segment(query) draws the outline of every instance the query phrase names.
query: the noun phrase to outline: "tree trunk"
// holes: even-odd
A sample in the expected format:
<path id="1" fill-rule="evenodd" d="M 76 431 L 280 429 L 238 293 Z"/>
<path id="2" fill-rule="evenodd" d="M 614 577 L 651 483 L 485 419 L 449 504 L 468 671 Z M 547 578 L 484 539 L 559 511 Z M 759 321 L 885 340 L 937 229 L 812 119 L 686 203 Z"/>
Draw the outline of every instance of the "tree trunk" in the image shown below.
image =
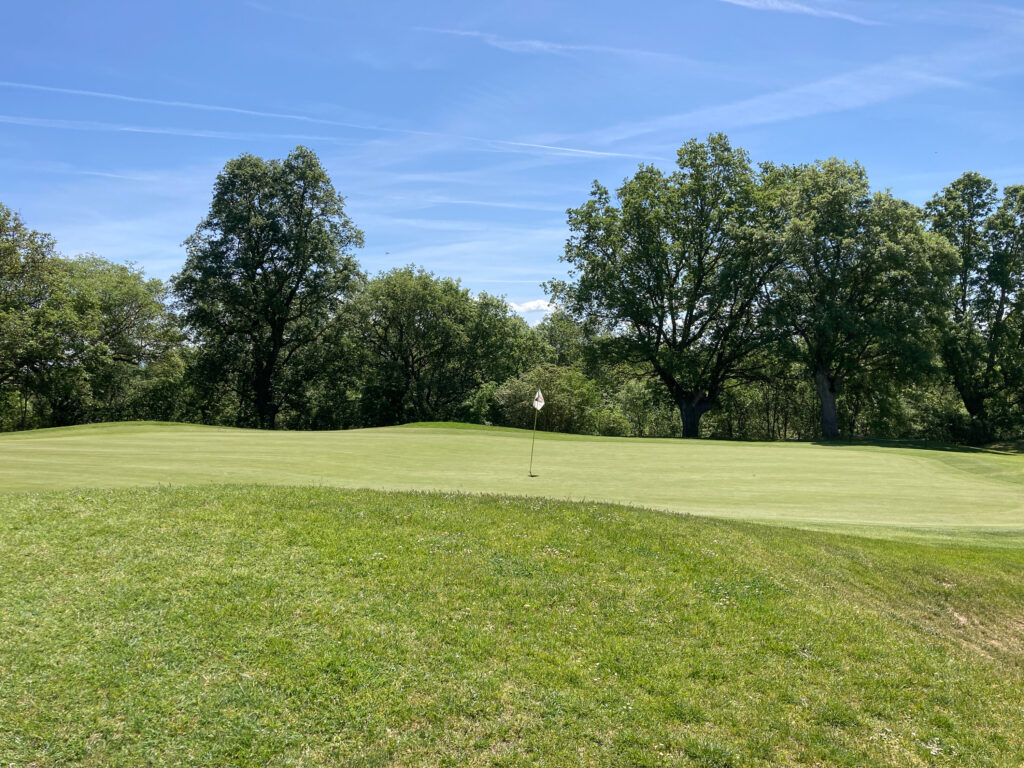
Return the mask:
<path id="1" fill-rule="evenodd" d="M 970 418 L 969 431 L 966 437 L 970 442 L 979 444 L 989 442 L 995 438 L 993 432 L 989 427 L 985 397 L 977 391 L 969 391 L 961 394 L 964 407 Z"/>
<path id="2" fill-rule="evenodd" d="M 269 374 L 264 370 L 257 373 L 255 384 L 255 407 L 258 424 L 261 429 L 276 429 L 276 419 L 278 407 L 274 400 L 272 384 Z"/>
<path id="3" fill-rule="evenodd" d="M 986 416 L 985 409 L 985 399 L 983 395 L 966 387 L 957 387 L 966 410 L 974 423 L 984 422 Z"/>
<path id="4" fill-rule="evenodd" d="M 682 421 L 682 438 L 698 438 L 700 419 L 712 406 L 713 402 L 702 393 L 686 396 L 677 401 Z"/>
<path id="5" fill-rule="evenodd" d="M 821 430 L 823 439 L 835 439 L 839 437 L 839 433 L 836 406 L 836 397 L 838 389 L 838 383 L 835 377 L 831 376 L 825 371 L 820 369 L 815 372 L 817 391 L 821 406 Z"/>
<path id="6" fill-rule="evenodd" d="M 987 418 L 984 390 L 979 388 L 971 374 L 971 370 L 959 348 L 953 347 L 945 352 L 943 358 L 947 369 L 950 373 L 954 387 L 960 396 L 965 409 L 969 414 L 972 426 L 982 434 L 987 436 L 985 427 Z"/>

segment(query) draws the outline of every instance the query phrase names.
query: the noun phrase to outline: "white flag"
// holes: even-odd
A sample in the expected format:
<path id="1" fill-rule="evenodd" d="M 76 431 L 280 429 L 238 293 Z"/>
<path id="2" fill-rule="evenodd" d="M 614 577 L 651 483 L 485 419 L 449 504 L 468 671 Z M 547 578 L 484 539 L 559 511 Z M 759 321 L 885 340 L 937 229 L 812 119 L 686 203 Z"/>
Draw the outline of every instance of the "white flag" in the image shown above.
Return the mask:
<path id="1" fill-rule="evenodd" d="M 545 402 L 544 398 L 540 389 L 538 389 L 536 394 L 533 400 L 533 407 L 539 412 L 544 406 Z"/>

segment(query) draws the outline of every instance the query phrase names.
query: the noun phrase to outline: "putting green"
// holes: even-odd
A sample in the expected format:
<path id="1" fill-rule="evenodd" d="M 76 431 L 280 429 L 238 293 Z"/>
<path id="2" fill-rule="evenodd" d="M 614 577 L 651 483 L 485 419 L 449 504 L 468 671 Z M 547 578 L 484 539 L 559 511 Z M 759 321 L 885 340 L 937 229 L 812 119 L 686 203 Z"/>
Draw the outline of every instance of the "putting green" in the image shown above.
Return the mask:
<path id="1" fill-rule="evenodd" d="M 538 433 L 534 466 L 537 477 L 527 477 L 531 433 L 515 430 L 426 425 L 333 432 L 270 432 L 173 424 L 130 423 L 96 425 L 0 435 L 0 492 L 167 484 L 254 483 L 477 492 L 628 503 L 688 513 L 831 527 L 906 527 L 933 531 L 1024 532 L 1024 456 L 994 452 L 799 443 L 753 443 L 595 438 Z"/>

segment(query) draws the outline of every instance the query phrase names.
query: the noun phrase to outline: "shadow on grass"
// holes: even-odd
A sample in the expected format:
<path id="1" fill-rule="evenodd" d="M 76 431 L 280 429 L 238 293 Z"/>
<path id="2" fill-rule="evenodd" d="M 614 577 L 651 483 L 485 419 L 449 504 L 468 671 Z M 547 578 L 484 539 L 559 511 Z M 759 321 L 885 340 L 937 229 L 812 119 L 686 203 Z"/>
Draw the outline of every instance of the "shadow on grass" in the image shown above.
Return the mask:
<path id="1" fill-rule="evenodd" d="M 810 441 L 812 445 L 827 447 L 868 447 L 913 449 L 953 453 L 964 453 L 990 455 L 994 454 L 1003 455 L 1024 455 L 1024 440 L 1018 441 L 1007 441 L 980 446 L 961 445 L 936 441 L 907 439 L 855 438 L 839 438 L 831 440 L 822 439 Z"/>

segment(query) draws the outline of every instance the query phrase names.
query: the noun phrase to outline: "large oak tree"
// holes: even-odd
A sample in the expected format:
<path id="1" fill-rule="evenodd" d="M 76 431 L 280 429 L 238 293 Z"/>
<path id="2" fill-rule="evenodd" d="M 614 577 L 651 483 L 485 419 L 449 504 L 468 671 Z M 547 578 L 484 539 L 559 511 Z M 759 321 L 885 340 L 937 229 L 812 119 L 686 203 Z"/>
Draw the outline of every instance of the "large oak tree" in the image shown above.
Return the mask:
<path id="1" fill-rule="evenodd" d="M 589 202 L 569 212 L 570 237 L 562 260 L 570 265 L 570 280 L 548 283 L 549 294 L 571 315 L 598 323 L 612 337 L 607 349 L 616 356 L 646 364 L 654 376 L 663 383 L 681 415 L 683 437 L 699 437 L 700 418 L 717 402 L 731 378 L 743 373 L 743 367 L 762 340 L 757 317 L 774 268 L 774 255 L 759 233 L 758 182 L 744 150 L 732 147 L 725 135 L 715 134 L 705 142 L 691 140 L 678 151 L 677 170 L 669 175 L 652 166 L 643 166 L 618 189 L 614 200 L 607 189 L 595 181 Z"/>
<path id="2" fill-rule="evenodd" d="M 906 383 L 928 363 L 929 339 L 941 294 L 941 276 L 950 255 L 940 240 L 925 231 L 919 209 L 884 192 L 872 193 L 863 167 L 832 158 L 815 164 L 766 168 L 766 183 L 776 191 L 773 199 L 781 226 L 776 236 L 787 263 L 772 291 L 774 315 L 798 360 L 814 380 L 820 404 L 822 437 L 835 439 L 839 434 L 836 399 L 844 384 L 854 376 L 864 381 L 895 377 Z"/>

